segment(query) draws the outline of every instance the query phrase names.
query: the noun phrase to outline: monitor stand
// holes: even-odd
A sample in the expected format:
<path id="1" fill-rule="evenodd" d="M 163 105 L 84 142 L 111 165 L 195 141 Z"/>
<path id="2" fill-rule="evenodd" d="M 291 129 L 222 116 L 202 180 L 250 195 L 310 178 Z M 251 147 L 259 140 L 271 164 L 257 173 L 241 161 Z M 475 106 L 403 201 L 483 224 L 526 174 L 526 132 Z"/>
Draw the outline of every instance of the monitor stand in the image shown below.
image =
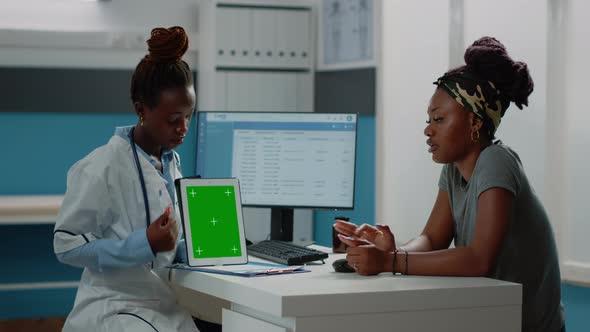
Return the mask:
<path id="1" fill-rule="evenodd" d="M 271 208 L 271 240 L 293 241 L 293 232 L 294 210 L 291 208 L 273 207 L 275 208 Z"/>

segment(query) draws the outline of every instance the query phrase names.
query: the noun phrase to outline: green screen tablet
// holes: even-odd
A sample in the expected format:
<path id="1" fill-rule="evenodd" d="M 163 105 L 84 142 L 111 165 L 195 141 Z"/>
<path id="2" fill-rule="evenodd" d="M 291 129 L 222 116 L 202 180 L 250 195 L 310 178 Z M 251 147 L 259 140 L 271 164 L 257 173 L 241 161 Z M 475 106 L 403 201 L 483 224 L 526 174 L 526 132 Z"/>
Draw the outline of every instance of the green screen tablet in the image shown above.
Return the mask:
<path id="1" fill-rule="evenodd" d="M 214 179 L 188 178 L 176 179 L 176 185 L 178 193 L 182 220 L 187 250 L 188 265 L 193 266 L 243 264 L 248 262 L 241 202 L 238 180 L 234 178 Z"/>

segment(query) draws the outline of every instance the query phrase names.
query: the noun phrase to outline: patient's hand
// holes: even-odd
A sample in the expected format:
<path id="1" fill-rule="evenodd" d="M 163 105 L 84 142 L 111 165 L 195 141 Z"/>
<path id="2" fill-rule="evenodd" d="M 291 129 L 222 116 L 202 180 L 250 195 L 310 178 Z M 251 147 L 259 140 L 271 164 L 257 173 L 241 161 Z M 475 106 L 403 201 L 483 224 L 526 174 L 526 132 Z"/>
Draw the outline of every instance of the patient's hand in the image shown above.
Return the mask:
<path id="1" fill-rule="evenodd" d="M 387 225 L 378 225 L 375 227 L 371 225 L 365 224 L 358 227 L 352 223 L 340 220 L 336 220 L 334 227 L 340 234 L 338 234 L 339 239 L 344 243 L 350 246 L 355 247 L 362 245 L 371 244 L 381 251 L 391 252 L 396 248 L 394 236 Z"/>
<path id="2" fill-rule="evenodd" d="M 375 246 L 361 246 L 357 247 L 349 247 L 347 250 L 347 256 L 346 258 L 348 262 L 358 274 L 365 275 L 376 275 L 387 270 L 391 265 L 391 261 L 388 256 L 388 253 L 377 249 Z"/>

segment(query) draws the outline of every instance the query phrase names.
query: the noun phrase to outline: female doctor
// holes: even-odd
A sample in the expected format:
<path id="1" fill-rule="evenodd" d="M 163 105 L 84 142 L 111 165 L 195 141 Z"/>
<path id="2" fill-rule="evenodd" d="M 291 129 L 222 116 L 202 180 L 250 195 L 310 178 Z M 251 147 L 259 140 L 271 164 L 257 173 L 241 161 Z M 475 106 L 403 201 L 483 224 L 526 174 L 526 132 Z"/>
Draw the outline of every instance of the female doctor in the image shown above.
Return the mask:
<path id="1" fill-rule="evenodd" d="M 114 135 L 106 145 L 98 148 L 74 165 L 68 172 L 67 191 L 54 229 L 54 250 L 60 262 L 84 268 L 73 309 L 65 322 L 64 331 L 198 331 L 190 314 L 178 305 L 173 292 L 168 283 L 168 266 L 175 259 L 181 231 L 174 187 L 174 179 L 181 177 L 178 155 L 173 149 L 182 143 L 187 131 L 195 105 L 195 95 L 191 70 L 181 58 L 188 48 L 188 37 L 182 27 L 153 29 L 148 44 L 149 52 L 136 67 L 131 82 L 131 99 L 139 120 L 136 126 L 116 128 Z"/>

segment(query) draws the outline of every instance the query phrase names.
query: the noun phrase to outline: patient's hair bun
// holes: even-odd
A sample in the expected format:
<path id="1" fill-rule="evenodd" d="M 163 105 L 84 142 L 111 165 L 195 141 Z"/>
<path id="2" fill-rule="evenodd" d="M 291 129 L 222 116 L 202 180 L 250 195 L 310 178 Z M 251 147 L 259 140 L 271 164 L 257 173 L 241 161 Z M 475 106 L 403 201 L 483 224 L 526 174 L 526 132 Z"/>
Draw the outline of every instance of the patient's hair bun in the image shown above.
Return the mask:
<path id="1" fill-rule="evenodd" d="M 534 88 L 534 84 L 530 74 L 526 63 L 514 60 L 509 56 L 505 47 L 501 42 L 492 37 L 482 37 L 469 46 L 464 55 L 464 59 L 467 67 L 479 76 L 492 82 L 500 91 L 520 108 L 524 105 L 528 105 L 528 97 L 532 92 Z"/>

